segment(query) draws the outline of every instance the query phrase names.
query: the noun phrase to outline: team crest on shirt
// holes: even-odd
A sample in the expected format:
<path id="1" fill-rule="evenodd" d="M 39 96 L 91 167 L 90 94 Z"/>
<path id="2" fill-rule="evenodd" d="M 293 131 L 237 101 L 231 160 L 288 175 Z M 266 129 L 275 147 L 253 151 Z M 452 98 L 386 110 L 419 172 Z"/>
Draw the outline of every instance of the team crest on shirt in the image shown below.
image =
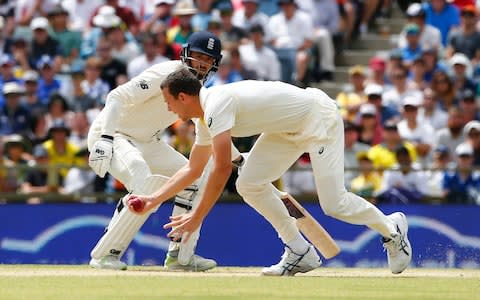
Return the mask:
<path id="1" fill-rule="evenodd" d="M 145 90 L 149 89 L 149 86 L 146 80 L 144 79 L 142 79 L 138 81 L 137 86 L 138 86 L 142 89 Z"/>
<path id="2" fill-rule="evenodd" d="M 208 128 L 210 128 L 212 124 L 213 120 L 212 117 L 209 117 L 207 123 Z"/>

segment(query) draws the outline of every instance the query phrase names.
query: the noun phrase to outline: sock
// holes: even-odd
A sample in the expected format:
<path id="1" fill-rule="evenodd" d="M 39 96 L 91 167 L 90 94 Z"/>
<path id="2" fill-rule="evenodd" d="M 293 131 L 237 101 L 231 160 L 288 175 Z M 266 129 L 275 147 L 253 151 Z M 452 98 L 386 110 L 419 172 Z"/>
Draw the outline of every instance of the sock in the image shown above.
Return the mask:
<path id="1" fill-rule="evenodd" d="M 295 253 L 297 254 L 301 254 L 305 253 L 308 249 L 310 245 L 304 238 L 299 232 L 298 235 L 292 240 L 285 244 Z"/>

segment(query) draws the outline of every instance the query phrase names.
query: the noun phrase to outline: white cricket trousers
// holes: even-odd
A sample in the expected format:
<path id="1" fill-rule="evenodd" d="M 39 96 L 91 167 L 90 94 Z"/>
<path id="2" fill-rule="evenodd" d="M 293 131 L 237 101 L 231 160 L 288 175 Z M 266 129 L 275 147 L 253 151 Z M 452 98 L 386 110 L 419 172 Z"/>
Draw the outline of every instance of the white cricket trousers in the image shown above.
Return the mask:
<path id="1" fill-rule="evenodd" d="M 364 199 L 346 190 L 344 183 L 344 136 L 343 121 L 338 110 L 331 116 L 330 125 L 318 120 L 325 112 L 320 107 L 318 112 L 311 114 L 311 118 L 307 118 L 304 132 L 315 132 L 316 128 L 311 126 L 323 126 L 325 134 L 312 135 L 303 137 L 301 141 L 286 134 L 262 134 L 253 147 L 236 183 L 238 193 L 243 197 L 245 201 L 267 219 L 275 229 L 284 243 L 288 243 L 299 234 L 294 219 L 290 216 L 271 183 L 282 176 L 304 152 L 308 152 L 310 155 L 317 192 L 320 204 L 325 214 L 346 222 L 353 224 L 365 225 L 375 230 L 385 237 L 389 237 L 395 231 L 393 222 L 389 219 L 376 207 Z"/>

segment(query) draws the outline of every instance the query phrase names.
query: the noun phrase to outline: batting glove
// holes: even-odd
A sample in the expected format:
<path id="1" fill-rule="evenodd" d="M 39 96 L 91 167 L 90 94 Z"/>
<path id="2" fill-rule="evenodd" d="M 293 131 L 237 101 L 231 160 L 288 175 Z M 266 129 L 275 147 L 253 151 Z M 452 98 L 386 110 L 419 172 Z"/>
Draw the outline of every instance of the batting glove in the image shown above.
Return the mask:
<path id="1" fill-rule="evenodd" d="M 97 175 L 103 178 L 107 172 L 109 168 L 112 159 L 113 153 L 113 137 L 108 135 L 101 135 L 101 139 L 96 142 L 93 146 L 89 156 L 89 165 L 94 171 Z"/>

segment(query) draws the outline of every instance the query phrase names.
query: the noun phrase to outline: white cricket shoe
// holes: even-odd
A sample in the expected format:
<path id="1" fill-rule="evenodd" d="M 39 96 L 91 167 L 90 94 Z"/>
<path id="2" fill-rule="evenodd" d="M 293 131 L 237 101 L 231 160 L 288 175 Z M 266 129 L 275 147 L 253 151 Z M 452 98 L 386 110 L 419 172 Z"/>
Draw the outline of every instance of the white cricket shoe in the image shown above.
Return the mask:
<path id="1" fill-rule="evenodd" d="M 297 273 L 305 273 L 315 269 L 321 266 L 322 262 L 314 247 L 311 244 L 308 249 L 305 253 L 301 254 L 294 253 L 290 248 L 286 246 L 284 254 L 283 253 L 282 258 L 278 264 L 263 268 L 262 273 L 263 275 L 272 276 L 293 276 Z"/>
<path id="2" fill-rule="evenodd" d="M 127 264 L 119 260 L 118 257 L 111 255 L 107 255 L 100 259 L 91 258 L 89 265 L 94 268 L 97 269 L 121 270 L 126 270 L 127 268 Z"/>
<path id="3" fill-rule="evenodd" d="M 404 271 L 409 265 L 411 261 L 412 257 L 412 249 L 409 241 L 407 236 L 408 230 L 408 224 L 406 216 L 402 212 L 397 212 L 387 216 L 394 222 L 397 233 L 392 234 L 390 238 L 383 238 L 383 246 L 387 253 L 387 258 L 390 270 L 393 274 L 398 274 Z"/>
<path id="4" fill-rule="evenodd" d="M 200 272 L 209 270 L 215 268 L 217 265 L 216 260 L 204 258 L 198 255 L 193 255 L 190 261 L 187 265 L 183 265 L 178 262 L 178 250 L 168 252 L 166 258 L 164 262 L 164 266 L 167 270 L 176 271 L 183 271 Z"/>

